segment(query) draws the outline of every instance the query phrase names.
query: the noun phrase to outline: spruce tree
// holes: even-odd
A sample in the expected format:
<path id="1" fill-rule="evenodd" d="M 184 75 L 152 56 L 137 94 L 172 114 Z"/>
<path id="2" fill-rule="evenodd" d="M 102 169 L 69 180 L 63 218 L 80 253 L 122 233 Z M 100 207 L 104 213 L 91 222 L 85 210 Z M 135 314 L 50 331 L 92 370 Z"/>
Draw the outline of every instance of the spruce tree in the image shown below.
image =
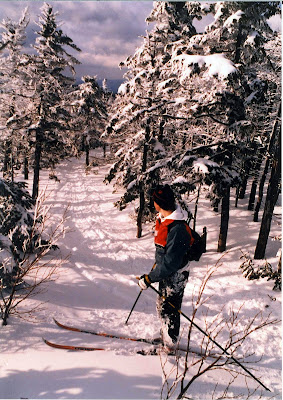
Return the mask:
<path id="1" fill-rule="evenodd" d="M 171 55 L 172 43 L 179 40 L 182 30 L 186 30 L 187 34 L 194 34 L 195 30 L 192 25 L 192 19 L 188 14 L 184 3 L 167 3 L 155 2 L 153 11 L 148 19 L 149 23 L 155 20 L 156 24 L 152 31 L 147 33 L 140 48 L 121 65 L 128 68 L 126 75 L 126 82 L 120 87 L 116 101 L 114 105 L 115 111 L 106 130 L 108 136 L 110 136 L 110 141 L 115 142 L 119 150 L 116 154 L 117 159 L 106 178 L 107 182 L 115 179 L 116 183 L 124 188 L 125 193 L 116 205 L 122 209 L 131 201 L 139 198 L 139 205 L 137 211 L 137 237 L 141 236 L 143 218 L 151 212 L 149 205 L 149 187 L 156 184 L 162 179 L 156 167 L 151 172 L 149 177 L 144 173 L 166 156 L 166 149 L 170 149 L 175 143 L 174 127 L 171 123 L 167 128 L 165 117 L 168 98 L 165 93 L 167 84 L 162 74 Z"/>
<path id="2" fill-rule="evenodd" d="M 214 4 L 157 2 L 149 19 L 156 23 L 155 28 L 146 36 L 142 45 L 133 56 L 128 58 L 125 64 L 129 69 L 127 80 L 120 90 L 116 103 L 116 111 L 108 127 L 108 131 L 117 142 L 117 151 L 120 142 L 124 142 L 117 153 L 117 160 L 106 179 L 114 179 L 127 190 L 118 205 L 124 207 L 129 202 L 139 197 L 145 186 L 151 186 L 158 182 L 177 183 L 179 191 L 184 195 L 195 189 L 189 174 L 194 175 L 191 156 L 217 163 L 222 173 L 214 175 L 210 188 L 214 204 L 230 194 L 230 188 L 240 183 L 238 171 L 242 171 L 244 165 L 251 165 L 250 171 L 254 171 L 259 164 L 258 151 L 264 151 L 261 138 L 267 133 L 257 129 L 258 104 L 262 104 L 260 118 L 266 113 L 267 88 L 272 86 L 270 59 L 266 52 L 266 43 L 275 38 L 266 20 L 278 10 L 278 3 L 234 2 L 219 2 Z M 229 213 L 228 199 L 222 203 L 222 225 L 227 232 L 221 234 L 219 252 L 226 248 Z M 202 33 L 196 33 L 192 20 L 201 18 L 209 12 L 213 13 L 216 19 Z M 140 206 L 145 203 L 141 195 Z M 241 178 L 245 180 L 246 170 Z M 158 149 L 160 153 L 155 153 L 154 149 Z"/>
<path id="3" fill-rule="evenodd" d="M 29 244 L 29 249 L 25 249 L 25 244 L 33 228 L 34 219 L 33 210 L 34 202 L 27 190 L 24 183 L 18 183 L 10 182 L 0 178 L 0 204 L 1 208 L 0 219 L 0 248 L 1 252 L 0 261 L 0 291 L 12 283 L 13 276 L 16 272 L 23 255 L 26 251 L 32 252 L 35 245 L 35 242 Z"/>
<path id="4" fill-rule="evenodd" d="M 191 137 L 188 141 L 188 145 L 205 144 L 213 143 L 215 139 L 236 144 L 230 147 L 232 152 L 230 156 L 224 151 L 222 160 L 217 157 L 221 165 L 227 167 L 226 159 L 232 157 L 230 161 L 232 167 L 241 171 L 243 165 L 251 165 L 250 171 L 258 171 L 261 161 L 259 150 L 264 151 L 262 143 L 267 132 L 257 128 L 266 114 L 267 87 L 273 86 L 273 69 L 265 47 L 266 42 L 274 38 L 274 34 L 267 23 L 267 19 L 278 11 L 278 4 L 274 3 L 236 2 L 220 2 L 210 5 L 209 11 L 214 13 L 216 19 L 203 33 L 195 35 L 188 39 L 184 37 L 174 46 L 174 56 L 171 60 L 172 70 L 178 76 L 180 97 L 182 104 L 177 111 L 175 104 L 167 117 L 177 121 L 182 120 L 190 125 Z M 225 200 L 222 206 L 222 219 L 221 226 L 228 228 L 229 209 L 227 209 L 229 202 Z M 219 249 L 225 249 L 227 233 L 220 232 Z M 248 171 L 243 171 L 242 180 Z M 258 107 L 261 103 L 260 114 Z M 227 193 L 230 191 L 227 185 Z M 228 180 L 226 184 L 231 185 Z"/>
<path id="5" fill-rule="evenodd" d="M 81 140 L 81 150 L 85 151 L 86 157 L 86 166 L 89 166 L 89 152 L 90 148 L 94 148 L 102 145 L 101 136 L 105 128 L 107 116 L 107 93 L 98 84 L 96 77 L 88 76 L 82 76 L 82 82 L 71 94 L 73 111 L 72 112 L 72 126 L 76 134 L 74 140 L 78 139 Z"/>
<path id="6" fill-rule="evenodd" d="M 281 131 L 278 126 L 275 130 L 274 140 L 273 144 L 274 148 L 274 152 L 271 161 L 272 168 L 268 186 L 267 191 L 263 215 L 262 218 L 260 230 L 257 243 L 255 250 L 254 257 L 256 259 L 262 259 L 265 257 L 265 253 L 270 231 L 272 220 L 274 208 L 278 200 L 279 195 L 281 188 L 281 159 L 282 155 L 281 138 Z"/>
<path id="7" fill-rule="evenodd" d="M 67 69 L 74 74 L 74 66 L 79 63 L 74 56 L 73 56 L 64 49 L 69 47 L 77 51 L 81 51 L 73 42 L 71 38 L 63 34 L 56 21 L 57 13 L 53 12 L 53 7 L 45 2 L 42 8 L 42 13 L 37 24 L 40 28 L 37 32 L 36 44 L 33 46 L 38 54 L 29 57 L 25 67 L 32 78 L 32 84 L 35 94 L 33 99 L 34 105 L 31 115 L 31 123 L 28 128 L 29 136 L 29 140 L 34 143 L 34 168 L 33 191 L 33 199 L 38 196 L 39 174 L 44 155 L 45 166 L 53 166 L 64 154 L 64 150 L 65 136 L 68 131 L 68 125 L 67 123 L 70 119 L 68 108 L 63 101 L 65 96 L 72 88 L 75 79 L 65 74 Z"/>
<path id="8" fill-rule="evenodd" d="M 26 35 L 25 31 L 29 21 L 27 9 L 24 9 L 22 16 L 18 22 L 13 21 L 9 18 L 4 19 L 0 25 L 3 30 L 1 37 L 2 48 L 5 48 L 5 53 L 2 53 L 0 59 L 0 69 L 1 77 L 0 81 L 1 89 L 1 115 L 0 120 L 3 127 L 1 131 L 1 143 L 4 155 L 3 160 L 3 175 L 12 180 L 14 177 L 14 165 L 20 165 L 19 153 L 24 146 L 22 139 L 23 132 L 22 127 L 22 123 L 19 122 L 20 116 L 25 111 L 27 104 L 24 94 L 24 88 L 26 76 L 20 69 L 21 64 L 24 58 L 24 54 L 22 54 L 22 47 L 25 41 Z"/>

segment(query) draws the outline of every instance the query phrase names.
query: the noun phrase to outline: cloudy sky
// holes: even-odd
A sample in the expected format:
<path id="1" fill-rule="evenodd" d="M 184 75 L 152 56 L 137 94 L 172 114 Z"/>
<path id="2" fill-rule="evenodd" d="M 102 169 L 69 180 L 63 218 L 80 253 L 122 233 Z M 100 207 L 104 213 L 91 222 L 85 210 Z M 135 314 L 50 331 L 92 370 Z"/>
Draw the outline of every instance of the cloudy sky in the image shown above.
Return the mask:
<path id="1" fill-rule="evenodd" d="M 121 80 L 125 71 L 119 69 L 118 65 L 134 52 L 143 40 L 140 36 L 145 34 L 146 29 L 152 29 L 152 25 L 148 26 L 145 20 L 152 10 L 153 1 L 101 1 L 97 0 L 77 1 L 46 1 L 59 13 L 58 19 L 62 24 L 62 29 L 82 51 L 74 54 L 82 64 L 76 67 L 78 79 L 85 74 L 96 75 L 98 79 Z M 36 36 L 34 32 L 38 27 L 35 23 L 41 13 L 42 1 L 35 0 L 27 1 L 0 1 L 0 22 L 7 17 L 18 22 L 25 7 L 29 7 L 30 23 L 27 29 L 27 46 L 34 42 Z M 204 26 L 211 21 L 204 22 Z M 277 22 L 278 27 L 280 22 Z"/>
<path id="2" fill-rule="evenodd" d="M 145 21 L 146 17 L 151 13 L 153 1 L 50 1 L 47 3 L 53 6 L 54 11 L 58 11 L 58 20 L 62 23 L 61 27 L 64 33 L 71 37 L 74 43 L 81 49 L 80 53 L 74 53 L 82 65 L 76 66 L 77 76 L 80 77 L 85 74 L 95 75 L 100 79 L 122 79 L 125 70 L 121 71 L 118 66 L 120 62 L 133 53 L 143 40 L 139 35 L 144 35 L 147 29 L 151 29 Z M 25 7 L 28 7 L 30 16 L 30 23 L 27 30 L 27 47 L 30 43 L 34 43 L 35 36 L 34 32 L 39 27 L 33 22 L 38 20 L 43 2 L 34 0 L 32 1 L 0 1 L 0 21 L 7 18 L 17 21 L 19 20 Z"/>

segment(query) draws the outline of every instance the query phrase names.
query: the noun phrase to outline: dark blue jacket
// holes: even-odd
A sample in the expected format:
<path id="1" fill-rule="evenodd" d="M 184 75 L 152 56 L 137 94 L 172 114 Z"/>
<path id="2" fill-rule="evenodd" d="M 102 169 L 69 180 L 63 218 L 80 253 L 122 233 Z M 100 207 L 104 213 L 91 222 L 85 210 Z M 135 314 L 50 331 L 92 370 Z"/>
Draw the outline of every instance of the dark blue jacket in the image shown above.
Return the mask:
<path id="1" fill-rule="evenodd" d="M 184 257 L 188 250 L 191 241 L 191 237 L 186 228 L 184 221 L 176 220 L 171 223 L 167 224 L 168 228 L 168 233 L 165 246 L 159 245 L 161 244 L 156 244 L 156 248 L 155 257 L 156 267 L 148 275 L 152 283 L 153 282 L 157 282 L 161 280 L 166 278 L 185 266 Z"/>

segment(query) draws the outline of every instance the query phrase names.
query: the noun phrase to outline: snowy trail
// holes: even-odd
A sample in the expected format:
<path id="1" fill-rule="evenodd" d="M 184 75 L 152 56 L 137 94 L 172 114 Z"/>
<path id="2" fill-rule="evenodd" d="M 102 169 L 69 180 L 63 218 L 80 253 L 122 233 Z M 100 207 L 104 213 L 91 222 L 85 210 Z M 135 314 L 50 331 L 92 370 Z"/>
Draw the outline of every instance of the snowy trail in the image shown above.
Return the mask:
<path id="1" fill-rule="evenodd" d="M 145 240 L 138 244 L 135 238 L 135 225 L 129 216 L 129 211 L 120 212 L 112 205 L 117 199 L 117 194 L 112 194 L 112 186 L 100 185 L 107 171 L 107 167 L 101 168 L 98 174 L 86 174 L 82 160 L 74 160 L 72 164 L 72 170 L 70 170 L 68 162 L 62 165 L 57 174 L 60 182 L 56 191 L 56 199 L 61 213 L 64 205 L 68 204 L 67 235 L 59 245 L 61 250 L 70 254 L 69 262 L 65 268 L 72 268 L 74 275 L 73 279 L 79 279 L 83 284 L 84 288 L 80 296 L 80 305 L 82 298 L 93 299 L 93 304 L 88 306 L 83 321 L 96 318 L 100 308 L 114 309 L 117 303 L 125 312 L 124 322 L 135 296 L 139 290 L 134 277 L 141 273 L 139 265 L 145 265 L 145 272 L 152 262 L 153 253 L 152 238 L 147 239 L 149 250 L 144 256 L 136 257 L 137 253 L 143 253 L 145 249 Z M 71 304 L 77 305 L 75 298 Z M 54 204 L 52 197 L 49 201 Z M 148 252 L 151 257 L 148 261 Z M 128 300 L 132 294 L 133 299 Z M 119 320 L 116 315 L 115 319 Z M 95 306 L 94 310 L 90 311 Z"/>
<path id="2" fill-rule="evenodd" d="M 0 393 L 2 398 L 122 398 L 159 398 L 161 379 L 160 363 L 158 357 L 152 357 L 150 362 L 144 357 L 135 355 L 138 348 L 144 348 L 142 344 L 125 342 L 121 344 L 119 340 L 105 339 L 77 333 L 64 331 L 54 325 L 53 317 L 92 329 L 127 335 L 151 337 L 158 323 L 154 323 L 154 317 L 149 317 L 146 330 L 139 322 L 139 312 L 132 316 L 131 323 L 126 327 L 124 323 L 134 300 L 139 290 L 134 278 L 145 261 L 151 262 L 152 248 L 149 256 L 145 248 L 145 241 L 136 244 L 134 225 L 127 212 L 119 213 L 112 204 L 118 197 L 112 194 L 112 187 L 101 184 L 107 168 L 101 168 L 98 174 L 86 174 L 82 159 L 73 159 L 62 163 L 55 173 L 60 182 L 49 181 L 47 172 L 41 174 L 41 189 L 47 188 L 49 195 L 46 204 L 51 206 L 52 219 L 59 220 L 68 205 L 67 235 L 60 240 L 59 247 L 63 257 L 69 254 L 69 259 L 60 270 L 58 280 L 49 284 L 47 292 L 42 294 L 40 300 L 49 302 L 40 314 L 41 323 L 36 325 L 22 322 L 16 319 L 5 328 L 6 342 L 2 349 L 6 354 L 1 376 Z M 83 353 L 65 352 L 48 348 L 41 340 L 42 336 L 65 343 L 103 346 L 116 352 Z M 151 372 L 144 374 L 150 364 Z M 139 258 L 135 256 L 137 252 L 143 254 Z M 29 375 L 29 385 L 24 382 Z"/>
<path id="3" fill-rule="evenodd" d="M 136 239 L 136 224 L 130 217 L 132 206 L 120 212 L 112 204 L 119 199 L 119 193 L 113 193 L 113 187 L 102 183 L 108 167 L 104 167 L 86 174 L 82 159 L 71 159 L 62 163 L 55 171 L 60 182 L 50 181 L 47 171 L 42 171 L 40 187 L 50 193 L 46 204 L 51 206 L 52 220 L 59 220 L 68 205 L 67 233 L 59 242 L 61 257 L 70 256 L 60 270 L 57 280 L 48 284 L 47 291 L 34 300 L 33 305 L 47 300 L 46 308 L 38 313 L 39 323 L 35 324 L 11 317 L 10 325 L 1 329 L 1 344 L 0 397 L 8 399 L 21 397 L 41 399 L 48 398 L 91 399 L 149 399 L 160 398 L 162 375 L 159 357 L 147 357 L 136 355 L 136 351 L 145 345 L 65 331 L 55 326 L 53 319 L 94 330 L 127 336 L 151 338 L 158 336 L 160 325 L 156 316 L 155 303 L 156 296 L 150 289 L 143 292 L 127 326 L 125 321 L 139 292 L 135 277 L 149 271 L 154 259 L 152 225 L 145 225 L 142 239 Z M 244 203 L 237 209 L 231 208 L 231 226 L 228 238 L 228 252 L 224 255 L 220 268 L 207 285 L 204 295 L 210 300 L 202 306 L 197 322 L 204 327 L 203 315 L 212 320 L 220 310 L 226 316 L 231 308 L 240 309 L 240 315 L 244 322 L 260 310 L 265 316 L 272 312 L 275 318 L 281 318 L 281 294 L 272 290 L 272 283 L 264 280 L 255 282 L 244 279 L 239 269 L 241 250 L 253 251 L 259 226 L 251 222 L 250 214 Z M 243 346 L 242 351 L 255 352 L 254 359 L 263 356 L 256 375 L 262 377 L 266 386 L 272 387 L 275 400 L 281 398 L 281 358 L 278 350 L 281 345 L 281 326 L 274 326 L 256 334 Z M 208 230 L 207 252 L 200 263 L 192 263 L 190 277 L 185 293 L 182 311 L 190 317 L 192 310 L 192 293 L 196 293 L 208 266 L 215 264 L 221 256 L 215 251 L 219 226 L 219 215 L 212 212 L 207 200 L 203 199 L 199 208 L 198 227 L 207 226 Z M 219 396 L 225 388 L 227 375 L 216 371 L 204 376 L 193 386 L 190 394 L 194 399 L 211 400 L 211 394 L 217 381 Z M 51 349 L 42 342 L 42 337 L 63 344 L 104 346 L 112 352 L 73 352 Z M 276 263 L 274 246 L 279 244 L 270 241 L 267 251 L 270 262 Z M 245 393 L 245 381 L 238 380 L 234 387 L 233 394 Z M 186 323 L 182 320 L 182 342 L 186 337 Z M 281 228 L 274 224 L 272 234 L 277 235 Z M 171 369 L 174 365 L 174 358 L 169 360 L 167 366 Z M 198 344 L 201 339 L 197 333 L 193 339 Z M 243 234 L 243 225 L 249 234 Z M 268 395 L 264 393 L 263 398 L 268 399 Z"/>

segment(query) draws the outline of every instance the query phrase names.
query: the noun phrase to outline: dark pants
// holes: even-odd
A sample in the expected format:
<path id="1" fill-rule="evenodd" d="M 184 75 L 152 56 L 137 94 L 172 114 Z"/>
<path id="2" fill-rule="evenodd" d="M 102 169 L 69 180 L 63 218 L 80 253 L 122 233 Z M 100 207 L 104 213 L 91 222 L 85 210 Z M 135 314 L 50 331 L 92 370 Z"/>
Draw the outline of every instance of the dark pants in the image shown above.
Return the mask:
<path id="1" fill-rule="evenodd" d="M 189 274 L 188 270 L 183 272 L 177 272 L 165 279 L 159 282 L 159 290 L 164 297 L 166 297 L 166 301 L 160 296 L 158 296 L 157 301 L 157 312 L 161 320 L 161 333 L 164 344 L 173 344 L 177 342 L 179 336 L 180 326 L 180 313 L 176 310 L 180 310 L 182 302 L 184 292 L 188 279 Z M 173 308 L 169 303 L 170 302 L 177 308 Z"/>

